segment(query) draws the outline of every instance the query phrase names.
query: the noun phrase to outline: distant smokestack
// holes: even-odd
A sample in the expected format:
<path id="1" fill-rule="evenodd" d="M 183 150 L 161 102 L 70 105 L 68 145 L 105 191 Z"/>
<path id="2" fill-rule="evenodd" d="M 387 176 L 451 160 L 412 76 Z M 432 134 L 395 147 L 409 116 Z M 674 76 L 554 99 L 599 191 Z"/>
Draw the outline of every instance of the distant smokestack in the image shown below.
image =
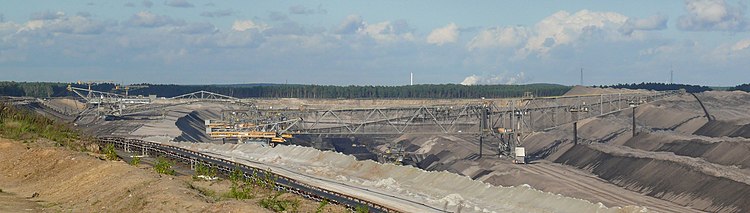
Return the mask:
<path id="1" fill-rule="evenodd" d="M 580 73 L 580 85 L 583 86 L 583 68 L 581 68 Z"/>
<path id="2" fill-rule="evenodd" d="M 413 85 L 413 73 L 414 72 L 410 73 L 410 85 Z"/>
<path id="3" fill-rule="evenodd" d="M 671 65 L 670 67 L 670 84 L 674 84 L 673 77 L 673 70 Z"/>

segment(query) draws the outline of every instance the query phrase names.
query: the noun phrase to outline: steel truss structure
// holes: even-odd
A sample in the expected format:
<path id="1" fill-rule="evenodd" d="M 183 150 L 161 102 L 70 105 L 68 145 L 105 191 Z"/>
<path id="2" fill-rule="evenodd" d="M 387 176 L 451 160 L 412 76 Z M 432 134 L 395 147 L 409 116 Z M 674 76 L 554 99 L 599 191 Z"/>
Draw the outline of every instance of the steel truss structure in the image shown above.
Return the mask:
<path id="1" fill-rule="evenodd" d="M 179 105 L 191 104 L 198 102 L 225 102 L 242 105 L 248 107 L 254 107 L 253 103 L 243 102 L 241 99 L 207 91 L 198 91 L 169 98 L 155 99 L 155 97 L 146 98 L 129 96 L 113 93 L 105 92 L 82 88 L 73 87 L 69 85 L 68 90 L 79 96 L 85 102 L 86 107 L 79 115 L 95 114 L 98 116 L 128 116 L 151 112 L 160 111 L 164 112 L 166 108 Z"/>
<path id="2" fill-rule="evenodd" d="M 532 97 L 528 95 L 521 98 L 486 100 L 453 105 L 425 105 L 413 106 L 358 108 L 335 108 L 261 109 L 256 107 L 251 100 L 246 100 L 207 91 L 200 91 L 163 99 L 129 97 L 117 94 L 72 87 L 68 88 L 87 102 L 87 107 L 81 114 L 95 112 L 99 115 L 125 116 L 161 110 L 165 111 L 168 107 L 199 102 L 221 102 L 241 105 L 243 110 L 230 110 L 222 112 L 222 121 L 213 123 L 210 129 L 207 122 L 207 133 L 221 135 L 225 133 L 260 132 L 273 132 L 278 136 L 291 134 L 296 135 L 337 135 L 341 136 L 362 135 L 390 135 L 413 134 L 431 135 L 442 134 L 480 136 L 480 145 L 485 137 L 497 138 L 501 141 L 498 149 L 507 152 L 519 145 L 527 133 L 542 130 L 596 116 L 604 115 L 626 109 L 631 105 L 652 101 L 663 97 L 685 92 L 683 91 L 642 92 L 550 97 Z"/>
<path id="3" fill-rule="evenodd" d="M 223 119 L 232 131 L 253 131 L 276 132 L 280 134 L 340 136 L 367 135 L 399 135 L 404 134 L 437 135 L 443 134 L 458 135 L 472 135 L 479 136 L 481 142 L 486 137 L 496 138 L 500 140 L 498 150 L 509 153 L 518 145 L 529 132 L 538 131 L 592 117 L 604 115 L 628 109 L 631 104 L 648 102 L 682 92 L 680 91 L 666 91 L 664 92 L 645 92 L 549 97 L 536 98 L 530 97 L 493 100 L 481 100 L 461 105 L 431 105 L 373 108 L 293 109 L 276 110 L 272 109 L 233 110 L 222 113 Z"/>

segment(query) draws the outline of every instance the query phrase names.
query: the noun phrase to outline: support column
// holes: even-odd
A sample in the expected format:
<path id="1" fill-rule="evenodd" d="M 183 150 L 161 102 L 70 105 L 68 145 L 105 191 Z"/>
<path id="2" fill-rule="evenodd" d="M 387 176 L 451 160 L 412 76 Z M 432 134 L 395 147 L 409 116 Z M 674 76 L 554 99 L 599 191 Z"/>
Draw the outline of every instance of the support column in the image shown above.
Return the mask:
<path id="1" fill-rule="evenodd" d="M 632 107 L 632 129 L 633 137 L 635 137 L 637 133 L 636 130 L 636 120 L 635 116 L 636 112 L 636 107 Z"/>
<path id="2" fill-rule="evenodd" d="M 574 135 L 573 133 L 574 139 L 573 137 L 574 145 L 577 145 L 578 138 L 577 131 L 577 122 L 574 122 L 573 125 L 573 131 Z"/>

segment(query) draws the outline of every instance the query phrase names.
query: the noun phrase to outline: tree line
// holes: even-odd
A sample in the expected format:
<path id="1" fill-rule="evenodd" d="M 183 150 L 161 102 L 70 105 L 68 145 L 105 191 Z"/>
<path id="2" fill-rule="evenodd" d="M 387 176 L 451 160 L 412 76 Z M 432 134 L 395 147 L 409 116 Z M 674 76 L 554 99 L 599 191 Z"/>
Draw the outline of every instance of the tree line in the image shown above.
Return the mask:
<path id="1" fill-rule="evenodd" d="M 745 83 L 747 84 L 743 84 L 732 87 L 726 90 L 731 91 L 741 91 L 750 92 L 750 83 Z"/>
<path id="2" fill-rule="evenodd" d="M 567 92 L 572 87 L 553 84 L 503 85 L 483 85 L 433 84 L 406 86 L 349 86 L 266 84 L 258 85 L 184 85 L 162 84 L 140 84 L 146 88 L 133 89 L 129 90 L 129 95 L 156 95 L 160 97 L 172 97 L 202 90 L 208 91 L 240 98 L 312 98 L 335 99 L 339 98 L 348 99 L 380 98 L 391 99 L 426 98 L 493 98 L 520 97 L 528 92 L 535 96 L 559 96 Z M 0 82 L 0 95 L 9 96 L 53 97 L 74 96 L 67 90 L 68 83 L 44 82 Z M 124 94 L 123 87 L 115 91 L 117 85 L 106 83 L 91 85 L 91 90 Z M 89 85 L 83 84 L 71 84 L 71 86 L 86 89 Z"/>
<path id="3" fill-rule="evenodd" d="M 606 88 L 635 89 L 642 89 L 659 91 L 663 91 L 684 89 L 688 92 L 692 93 L 696 93 L 714 90 L 712 88 L 705 86 L 695 85 L 681 84 L 677 84 L 657 83 L 651 82 L 647 83 L 643 82 L 641 83 L 623 84 L 595 86 L 594 87 Z"/>

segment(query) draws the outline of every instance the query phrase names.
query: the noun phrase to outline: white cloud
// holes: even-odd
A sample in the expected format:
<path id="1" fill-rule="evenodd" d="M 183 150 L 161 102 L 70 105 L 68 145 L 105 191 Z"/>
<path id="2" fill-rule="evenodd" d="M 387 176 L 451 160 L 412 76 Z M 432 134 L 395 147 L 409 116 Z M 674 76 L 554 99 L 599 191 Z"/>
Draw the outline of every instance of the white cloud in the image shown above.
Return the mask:
<path id="1" fill-rule="evenodd" d="M 64 17 L 65 15 L 65 13 L 61 11 L 55 12 L 46 11 L 44 12 L 36 13 L 31 15 L 31 20 L 52 20 Z"/>
<path id="2" fill-rule="evenodd" d="M 524 72 L 521 72 L 508 76 L 507 72 L 499 75 L 494 75 L 480 76 L 473 74 L 464 78 L 464 80 L 459 84 L 466 85 L 483 85 L 506 84 L 513 84 L 526 83 L 527 80 Z"/>
<path id="3" fill-rule="evenodd" d="M 453 43 L 457 41 L 459 34 L 458 27 L 455 23 L 451 23 L 443 27 L 435 29 L 429 34 L 426 41 L 431 44 L 435 44 L 439 46 L 443 45 L 447 43 Z"/>
<path id="4" fill-rule="evenodd" d="M 662 30 L 667 28 L 667 20 L 668 20 L 666 16 L 659 15 L 655 15 L 647 18 L 642 19 L 636 18 L 628 18 L 627 20 L 618 30 L 622 33 L 626 35 L 631 35 L 634 31 L 639 30 L 647 31 L 652 30 Z"/>
<path id="5" fill-rule="evenodd" d="M 678 18 L 677 26 L 679 29 L 693 31 L 744 31 L 748 30 L 748 20 L 744 15 L 744 8 L 731 6 L 724 0 L 686 0 L 685 10 L 687 10 L 687 14 Z"/>
<path id="6" fill-rule="evenodd" d="M 33 19 L 27 22 L 17 30 L 20 32 L 43 31 L 45 33 L 56 33 L 79 34 L 98 34 L 104 31 L 106 27 L 106 24 L 101 22 L 92 20 L 87 17 L 79 15 L 69 16 L 62 15 L 54 19 Z"/>
<path id="7" fill-rule="evenodd" d="M 190 23 L 183 26 L 180 26 L 173 29 L 174 32 L 182 33 L 187 34 L 207 34 L 214 33 L 218 32 L 218 30 L 213 24 L 207 23 Z"/>
<path id="8" fill-rule="evenodd" d="M 732 44 L 731 50 L 735 51 L 739 51 L 743 50 L 748 49 L 749 46 L 750 48 L 750 39 L 744 39 L 737 42 L 733 45 Z"/>
<path id="9" fill-rule="evenodd" d="M 357 33 L 361 35 L 366 35 L 370 37 L 379 42 L 391 42 L 401 40 L 414 40 L 413 34 L 409 32 L 404 33 L 399 31 L 397 27 L 393 25 L 390 21 L 387 21 L 369 25 L 365 23 L 364 28 L 360 29 Z"/>
<path id="10" fill-rule="evenodd" d="M 528 39 L 527 43 L 519 53 L 518 57 L 524 57 L 532 53 L 536 53 L 541 55 L 545 55 L 553 48 L 562 45 L 572 44 L 580 39 L 589 37 L 597 39 L 614 40 L 619 36 L 617 29 L 625 23 L 628 17 L 618 13 L 610 12 L 593 12 L 586 10 L 582 10 L 573 14 L 563 11 L 558 12 L 544 19 L 535 25 L 535 35 Z"/>
<path id="11" fill-rule="evenodd" d="M 499 47 L 514 47 L 519 45 L 525 42 L 531 34 L 531 32 L 528 28 L 521 26 L 512 26 L 510 27 L 498 27 L 488 28 L 481 31 L 467 44 L 467 48 L 470 50 Z"/>
<path id="12" fill-rule="evenodd" d="M 405 21 L 395 21 L 397 22 L 386 21 L 373 24 L 369 24 L 363 20 L 359 15 L 348 15 L 336 30 L 333 33 L 341 35 L 354 34 L 368 37 L 378 42 L 392 42 L 402 40 L 414 40 L 414 36 Z"/>
<path id="13" fill-rule="evenodd" d="M 259 31 L 263 31 L 269 28 L 270 28 L 267 24 L 259 23 L 261 24 L 256 23 L 251 20 L 237 20 L 233 23 L 232 28 L 233 30 L 242 32 L 245 31 L 254 29 Z"/>
<path id="14" fill-rule="evenodd" d="M 148 11 L 142 11 L 134 15 L 126 22 L 133 26 L 148 27 L 148 28 L 165 26 L 168 25 L 183 25 L 185 21 L 179 20 L 175 20 L 168 16 L 154 14 Z"/>
<path id="15" fill-rule="evenodd" d="M 366 23 L 363 20 L 361 16 L 355 15 L 348 15 L 344 20 L 334 32 L 334 33 L 339 34 L 352 34 L 357 32 L 361 30 L 365 27 Z"/>

